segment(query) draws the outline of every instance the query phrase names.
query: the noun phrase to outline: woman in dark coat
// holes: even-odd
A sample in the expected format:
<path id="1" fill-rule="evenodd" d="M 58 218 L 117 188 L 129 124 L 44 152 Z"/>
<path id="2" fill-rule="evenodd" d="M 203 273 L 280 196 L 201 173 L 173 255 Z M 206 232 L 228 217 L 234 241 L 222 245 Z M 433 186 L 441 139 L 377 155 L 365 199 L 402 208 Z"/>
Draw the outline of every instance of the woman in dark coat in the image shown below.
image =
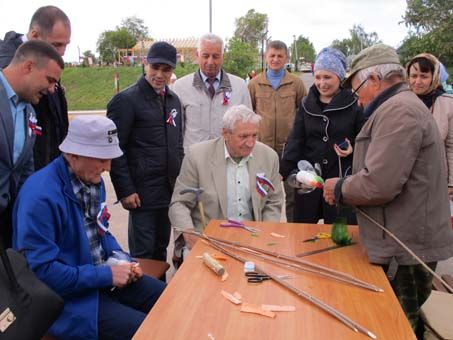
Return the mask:
<path id="1" fill-rule="evenodd" d="M 325 48 L 318 54 L 314 68 L 314 83 L 310 88 L 308 96 L 303 99 L 295 118 L 294 125 L 283 154 L 280 166 L 280 172 L 284 179 L 297 168 L 298 160 L 306 160 L 313 165 L 319 164 L 322 178 L 343 177 L 351 173 L 354 141 L 364 122 L 362 110 L 357 103 L 357 99 L 350 90 L 341 87 L 341 82 L 345 78 L 346 64 L 346 59 L 343 53 L 333 48 Z M 317 189 L 307 194 L 296 194 L 294 214 L 294 222 L 317 223 L 319 219 L 324 219 L 324 223 L 330 224 L 339 216 L 345 217 L 348 224 L 356 224 L 355 214 L 349 209 L 342 209 L 340 215 L 335 206 L 329 206 L 323 199 L 321 189 Z"/>

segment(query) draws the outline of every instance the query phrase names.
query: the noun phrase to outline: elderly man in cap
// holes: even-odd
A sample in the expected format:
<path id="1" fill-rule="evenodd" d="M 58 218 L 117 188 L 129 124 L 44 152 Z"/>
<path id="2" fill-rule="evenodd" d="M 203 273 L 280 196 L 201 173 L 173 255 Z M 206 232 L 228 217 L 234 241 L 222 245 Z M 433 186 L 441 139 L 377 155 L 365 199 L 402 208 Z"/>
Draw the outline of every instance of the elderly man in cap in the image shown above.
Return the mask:
<path id="1" fill-rule="evenodd" d="M 168 209 L 175 181 L 179 171 L 183 156 L 181 106 L 178 96 L 167 87 L 176 64 L 176 48 L 165 42 L 155 42 L 147 53 L 146 72 L 135 84 L 114 96 L 108 105 L 107 116 L 113 120 L 118 128 L 120 146 L 125 154 L 112 162 L 111 178 L 118 198 L 124 208 L 129 210 L 129 248 L 132 256 L 166 261 L 166 251 L 170 236 L 170 223 L 168 217 Z"/>
<path id="2" fill-rule="evenodd" d="M 62 296 L 65 302 L 64 310 L 49 330 L 49 334 L 66 339 L 130 339 L 138 328 L 164 289 L 165 283 L 144 275 L 139 267 L 121 248 L 108 230 L 109 214 L 105 203 L 106 195 L 101 173 L 110 170 L 111 160 L 122 155 L 118 140 L 116 126 L 110 119 L 100 116 L 84 116 L 75 118 L 70 124 L 68 134 L 59 148 L 64 153 L 43 169 L 29 177 L 19 195 L 13 211 L 14 225 L 13 244 L 15 248 L 24 253 L 31 267 L 40 279 Z"/>
<path id="3" fill-rule="evenodd" d="M 356 205 L 383 226 L 393 233 L 432 268 L 436 267 L 437 261 L 447 259 L 453 255 L 453 232 L 451 227 L 447 188 L 447 175 L 443 160 L 445 156 L 442 143 L 435 121 L 426 107 L 405 85 L 405 72 L 394 49 L 381 43 L 362 50 L 351 63 L 351 74 L 344 85 L 351 87 L 364 107 L 364 114 L 368 119 L 357 136 L 353 161 L 353 175 L 345 178 L 334 178 L 326 180 L 323 197 L 331 204 Z M 386 272 L 393 288 L 414 330 L 420 335 L 419 309 L 431 292 L 432 275 L 407 252 L 360 212 L 357 216 L 360 229 L 360 236 L 367 251 L 370 262 L 381 265 Z"/>

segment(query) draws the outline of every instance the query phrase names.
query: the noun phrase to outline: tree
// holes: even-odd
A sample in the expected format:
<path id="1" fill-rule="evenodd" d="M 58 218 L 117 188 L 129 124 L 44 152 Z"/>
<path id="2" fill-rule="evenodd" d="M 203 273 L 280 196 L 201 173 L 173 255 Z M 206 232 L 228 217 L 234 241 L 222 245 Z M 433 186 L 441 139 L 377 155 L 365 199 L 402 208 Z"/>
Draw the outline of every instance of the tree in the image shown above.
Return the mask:
<path id="1" fill-rule="evenodd" d="M 404 19 L 406 26 L 413 26 L 418 31 L 430 32 L 439 28 L 445 25 L 449 25 L 451 30 L 453 23 L 453 5 L 451 0 L 407 0 L 407 6 Z"/>
<path id="2" fill-rule="evenodd" d="M 224 62 L 223 67 L 226 71 L 236 75 L 242 78 L 245 78 L 248 72 L 249 72 L 255 68 L 257 62 L 258 52 L 257 48 L 252 46 L 248 43 L 244 42 L 237 38 L 233 38 L 228 41 L 226 51 L 224 57 Z"/>
<path id="3" fill-rule="evenodd" d="M 268 19 L 267 14 L 257 13 L 254 9 L 250 9 L 246 14 L 246 15 L 235 20 L 235 24 L 236 28 L 234 34 L 234 38 L 246 43 L 255 48 L 257 48 L 259 43 L 264 39 L 267 33 Z"/>
<path id="4" fill-rule="evenodd" d="M 413 29 L 408 35 L 398 50 L 403 61 L 407 61 L 418 53 L 425 52 L 429 52 L 437 56 L 445 65 L 453 65 L 453 6 L 451 0 L 408 0 L 404 19 L 406 26 Z"/>
<path id="5" fill-rule="evenodd" d="M 290 48 L 290 50 L 292 53 L 291 59 L 292 63 L 296 64 L 296 54 L 299 60 L 303 58 L 306 61 L 310 61 L 310 62 L 314 61 L 316 56 L 316 52 L 313 45 L 308 38 L 307 38 L 302 35 L 300 35 L 297 39 L 294 46 L 294 41 L 292 44 Z M 297 53 L 294 47 L 295 45 L 297 48 Z"/>
<path id="6" fill-rule="evenodd" d="M 144 24 L 144 20 L 139 18 L 135 16 L 131 16 L 133 17 L 128 17 L 122 20 L 121 24 L 119 28 L 119 29 L 123 28 L 127 30 L 136 40 L 137 41 L 147 39 L 149 38 L 149 31 L 148 27 Z"/>
<path id="7" fill-rule="evenodd" d="M 116 56 L 118 49 L 127 49 L 131 48 L 136 44 L 136 40 L 125 28 L 121 28 L 114 31 L 104 31 L 100 36 L 97 43 L 97 51 L 99 52 L 101 60 L 106 63 L 110 63 L 116 60 Z"/>
<path id="8" fill-rule="evenodd" d="M 340 50 L 347 56 L 354 55 L 358 54 L 361 50 L 381 42 L 378 37 L 376 32 L 367 33 L 364 28 L 360 25 L 354 25 L 350 31 L 351 37 L 346 39 L 341 40 L 334 40 L 331 45 L 331 46 Z"/>

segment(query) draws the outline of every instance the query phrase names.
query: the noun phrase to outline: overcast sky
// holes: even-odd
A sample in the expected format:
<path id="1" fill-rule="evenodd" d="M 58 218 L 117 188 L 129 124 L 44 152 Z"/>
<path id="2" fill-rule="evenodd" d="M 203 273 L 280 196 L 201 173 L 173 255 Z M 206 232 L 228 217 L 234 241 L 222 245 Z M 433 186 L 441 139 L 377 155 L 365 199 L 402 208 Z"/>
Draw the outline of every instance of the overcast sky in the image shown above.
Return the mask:
<path id="1" fill-rule="evenodd" d="M 246 14 L 248 10 L 253 8 L 258 12 L 267 14 L 269 18 L 269 35 L 274 39 L 282 40 L 290 45 L 294 35 L 303 35 L 309 38 L 317 51 L 329 45 L 335 39 L 350 38 L 349 30 L 355 24 L 361 24 L 367 33 L 375 31 L 383 42 L 394 47 L 398 47 L 406 35 L 408 29 L 401 23 L 406 7 L 406 0 L 290 0 L 244 0 L 236 1 L 212 0 L 212 8 L 213 32 L 224 38 L 231 38 L 234 32 L 235 19 Z M 0 23 L 0 37 L 11 30 L 26 34 L 32 14 L 38 7 L 46 5 L 54 5 L 60 7 L 69 17 L 72 23 L 72 37 L 65 56 L 65 61 L 75 61 L 78 57 L 78 46 L 81 52 L 88 50 L 96 51 L 96 43 L 99 36 L 103 31 L 113 29 L 120 24 L 122 19 L 129 16 L 137 16 L 145 21 L 151 35 L 154 39 L 173 38 L 198 37 L 209 31 L 209 0 L 176 0 L 160 1 L 148 0 L 114 1 L 98 0 L 86 1 L 64 0 L 47 1 L 33 0 L 0 0 L 2 16 Z"/>

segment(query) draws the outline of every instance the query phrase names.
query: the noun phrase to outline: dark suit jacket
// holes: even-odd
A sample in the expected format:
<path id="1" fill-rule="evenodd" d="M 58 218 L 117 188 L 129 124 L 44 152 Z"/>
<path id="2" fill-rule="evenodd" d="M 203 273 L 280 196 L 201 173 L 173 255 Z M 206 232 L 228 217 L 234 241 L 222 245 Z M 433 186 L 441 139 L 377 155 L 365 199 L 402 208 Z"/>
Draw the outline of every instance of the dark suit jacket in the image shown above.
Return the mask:
<path id="1" fill-rule="evenodd" d="M 53 94 L 44 95 L 38 104 L 33 106 L 37 116 L 37 125 L 42 128 L 42 134 L 36 137 L 36 141 L 34 149 L 34 155 L 35 169 L 37 170 L 48 164 L 54 159 L 60 155 L 59 146 L 66 136 L 68 129 L 68 120 L 67 103 L 64 91 L 59 82 Z M 11 31 L 6 34 L 3 41 L 0 40 L 0 68 L 4 68 L 9 64 L 17 49 L 22 43 L 22 34 Z"/>

